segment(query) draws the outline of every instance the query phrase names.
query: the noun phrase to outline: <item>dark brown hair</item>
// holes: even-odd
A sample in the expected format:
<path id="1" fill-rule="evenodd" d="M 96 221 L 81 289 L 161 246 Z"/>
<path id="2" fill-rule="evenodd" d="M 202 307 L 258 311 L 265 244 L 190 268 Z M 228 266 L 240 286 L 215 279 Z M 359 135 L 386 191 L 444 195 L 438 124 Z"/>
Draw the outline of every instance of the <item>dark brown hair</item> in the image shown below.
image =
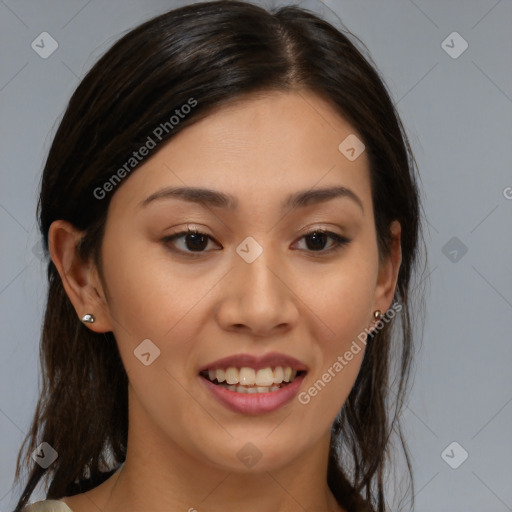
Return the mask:
<path id="1" fill-rule="evenodd" d="M 42 476 L 48 484 L 46 499 L 57 499 L 86 491 L 106 480 L 125 461 L 128 429 L 128 380 L 112 333 L 96 334 L 80 323 L 55 266 L 48 256 L 48 230 L 53 221 L 63 218 L 85 233 L 78 248 L 83 259 L 93 258 L 101 272 L 100 247 L 111 194 L 100 200 L 94 194 L 147 140 L 159 124 L 167 122 L 174 111 L 194 99 L 196 106 L 160 139 L 162 144 L 186 127 L 224 105 L 254 92 L 310 90 L 323 98 L 356 129 L 363 140 L 370 163 L 372 196 L 380 257 L 389 254 L 390 224 L 395 218 L 402 226 L 402 260 L 394 300 L 402 305 L 399 316 L 367 339 L 367 346 L 359 375 L 333 426 L 327 483 L 340 504 L 349 510 L 388 511 L 384 489 L 393 432 L 399 435 L 413 490 L 412 472 L 405 441 L 400 430 L 399 417 L 408 385 L 413 349 L 412 339 L 411 278 L 417 264 L 421 225 L 415 162 L 403 126 L 380 76 L 348 31 L 338 29 L 306 10 L 292 5 L 268 11 L 246 2 L 221 0 L 181 7 L 149 20 L 126 34 L 92 67 L 73 94 L 52 143 L 42 177 L 38 219 L 48 263 L 47 272 L 49 287 L 41 341 L 42 388 L 31 427 L 18 455 L 15 478 L 18 482 L 22 467 L 30 468 L 28 482 L 14 512 L 22 510 Z M 44 440 L 58 452 L 58 458 L 46 471 L 31 459 L 30 453 Z M 391 379 L 399 383 L 393 392 Z"/>

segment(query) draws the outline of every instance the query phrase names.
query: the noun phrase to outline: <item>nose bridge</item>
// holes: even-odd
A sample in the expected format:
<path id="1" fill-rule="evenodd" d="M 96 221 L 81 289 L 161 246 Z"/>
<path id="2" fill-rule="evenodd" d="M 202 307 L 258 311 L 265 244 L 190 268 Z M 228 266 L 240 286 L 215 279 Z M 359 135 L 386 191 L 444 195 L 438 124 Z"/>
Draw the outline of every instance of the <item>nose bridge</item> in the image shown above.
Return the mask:
<path id="1" fill-rule="evenodd" d="M 258 237 L 260 241 L 250 235 L 240 243 L 236 248 L 236 252 L 240 260 L 236 262 L 236 272 L 240 277 L 244 294 L 256 300 L 271 302 L 282 296 L 282 283 L 276 276 L 279 272 L 279 266 L 282 272 L 282 264 L 279 263 L 279 258 L 271 246 L 270 240 L 271 234 L 267 234 L 266 238 L 262 236 Z"/>
<path id="2" fill-rule="evenodd" d="M 226 327 L 236 325 L 243 325 L 248 328 L 254 333 L 264 333 L 282 324 L 290 324 L 296 321 L 297 312 L 293 305 L 293 295 L 285 284 L 286 278 L 282 263 L 276 250 L 272 249 L 269 241 L 271 236 L 268 232 L 266 237 L 262 235 L 258 236 L 260 242 L 254 237 L 250 236 L 243 240 L 235 249 L 237 254 L 233 261 L 234 265 L 223 308 L 221 318 Z"/>

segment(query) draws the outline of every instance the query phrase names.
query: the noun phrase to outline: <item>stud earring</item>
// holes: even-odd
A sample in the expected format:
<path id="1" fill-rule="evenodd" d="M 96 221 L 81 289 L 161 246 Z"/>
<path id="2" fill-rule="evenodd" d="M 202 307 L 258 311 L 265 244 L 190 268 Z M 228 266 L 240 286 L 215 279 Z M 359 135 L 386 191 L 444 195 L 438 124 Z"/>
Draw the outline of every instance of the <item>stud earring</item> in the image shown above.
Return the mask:
<path id="1" fill-rule="evenodd" d="M 378 309 L 373 312 L 373 316 L 376 321 L 380 320 L 382 316 L 382 312 Z"/>
<path id="2" fill-rule="evenodd" d="M 81 319 L 82 322 L 87 324 L 88 323 L 93 323 L 95 322 L 95 318 L 93 314 L 85 314 Z"/>

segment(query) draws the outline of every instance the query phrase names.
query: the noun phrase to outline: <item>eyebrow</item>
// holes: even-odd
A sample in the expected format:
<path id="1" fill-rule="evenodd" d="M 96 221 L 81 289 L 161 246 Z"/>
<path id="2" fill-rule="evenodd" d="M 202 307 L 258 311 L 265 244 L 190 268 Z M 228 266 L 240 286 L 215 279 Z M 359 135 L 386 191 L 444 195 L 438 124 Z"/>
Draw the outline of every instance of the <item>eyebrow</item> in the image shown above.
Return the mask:
<path id="1" fill-rule="evenodd" d="M 157 191 L 149 196 L 141 202 L 140 206 L 145 207 L 156 201 L 171 199 L 179 199 L 203 205 L 232 210 L 236 210 L 238 206 L 238 199 L 230 194 L 210 189 L 195 187 L 168 187 Z M 314 204 L 322 203 L 337 198 L 348 198 L 355 202 L 361 209 L 364 212 L 363 204 L 361 200 L 352 190 L 342 186 L 325 188 L 311 189 L 297 192 L 292 194 L 285 199 L 281 206 L 282 210 L 297 208 L 302 208 Z"/>

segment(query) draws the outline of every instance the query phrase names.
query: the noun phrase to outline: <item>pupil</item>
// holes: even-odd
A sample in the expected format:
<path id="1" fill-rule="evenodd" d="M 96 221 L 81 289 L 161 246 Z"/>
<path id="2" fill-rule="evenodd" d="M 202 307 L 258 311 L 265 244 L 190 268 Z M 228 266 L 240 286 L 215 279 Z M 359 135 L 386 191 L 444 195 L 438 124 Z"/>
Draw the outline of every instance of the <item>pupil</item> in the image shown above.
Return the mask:
<path id="1" fill-rule="evenodd" d="M 205 248 L 207 244 L 207 236 L 200 234 L 193 233 L 191 234 L 187 234 L 186 240 L 187 240 L 187 248 L 190 250 L 200 250 Z M 192 240 L 192 247 L 188 242 L 191 238 Z M 202 241 L 204 243 L 198 243 L 200 244 L 196 245 L 198 241 Z"/>
<path id="2" fill-rule="evenodd" d="M 308 236 L 309 240 L 316 240 L 317 244 L 319 240 L 318 238 L 319 236 L 322 240 L 320 242 L 320 247 L 316 246 L 317 249 L 322 249 L 325 243 L 325 239 L 326 235 L 325 233 L 320 233 L 316 232 Z M 316 247 L 311 247 L 309 243 L 307 244 L 309 249 L 313 249 Z"/>

